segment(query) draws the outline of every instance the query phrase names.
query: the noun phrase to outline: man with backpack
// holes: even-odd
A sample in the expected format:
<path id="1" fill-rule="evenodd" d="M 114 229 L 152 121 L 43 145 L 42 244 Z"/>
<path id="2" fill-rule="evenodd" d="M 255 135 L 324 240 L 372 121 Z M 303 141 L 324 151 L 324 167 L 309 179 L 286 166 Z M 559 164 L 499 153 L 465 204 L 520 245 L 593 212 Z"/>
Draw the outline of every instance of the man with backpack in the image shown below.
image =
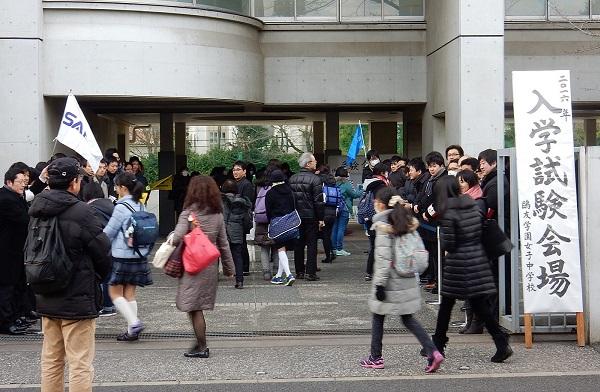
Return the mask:
<path id="1" fill-rule="evenodd" d="M 93 369 L 92 363 L 95 353 L 95 322 L 102 303 L 100 283 L 110 272 L 110 243 L 91 207 L 78 199 L 83 172 L 78 162 L 72 158 L 59 158 L 51 163 L 48 169 L 48 182 L 50 189 L 39 194 L 34 200 L 29 212 L 31 219 L 25 249 L 25 267 L 28 281 L 36 294 L 37 313 L 41 315 L 44 337 L 41 359 L 41 391 L 55 391 L 64 389 L 64 363 L 69 362 L 69 390 L 92 391 Z M 47 270 L 54 272 L 48 276 Z"/>

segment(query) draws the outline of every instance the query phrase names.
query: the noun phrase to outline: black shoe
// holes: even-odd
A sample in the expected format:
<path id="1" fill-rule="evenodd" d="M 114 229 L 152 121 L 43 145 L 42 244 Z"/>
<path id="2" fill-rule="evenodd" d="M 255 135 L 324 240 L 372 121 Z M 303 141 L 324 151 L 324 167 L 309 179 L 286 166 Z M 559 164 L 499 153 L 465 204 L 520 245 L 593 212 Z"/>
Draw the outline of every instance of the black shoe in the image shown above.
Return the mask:
<path id="1" fill-rule="evenodd" d="M 22 335 L 26 333 L 28 328 L 24 328 L 13 324 L 7 327 L 4 327 L 0 328 L 0 334 L 18 335 Z"/>
<path id="2" fill-rule="evenodd" d="M 185 357 L 192 358 L 209 358 L 209 348 L 205 348 L 204 350 L 198 350 L 198 347 L 196 346 L 189 351 L 185 353 L 184 354 Z"/>
<path id="3" fill-rule="evenodd" d="M 326 258 L 322 260 L 322 263 L 332 263 L 332 259 L 330 258 Z"/>
<path id="4" fill-rule="evenodd" d="M 512 356 L 513 351 L 509 344 L 509 336 L 503 333 L 499 336 L 493 338 L 496 346 L 497 350 L 493 357 L 491 358 L 491 362 L 500 363 Z"/>
<path id="5" fill-rule="evenodd" d="M 370 274 L 365 274 L 364 279 L 364 280 L 368 282 L 368 281 L 372 281 L 372 275 Z"/>
<path id="6" fill-rule="evenodd" d="M 250 272 L 243 272 L 243 276 L 249 276 L 250 274 Z"/>
<path id="7" fill-rule="evenodd" d="M 300 272 L 296 274 L 296 279 L 305 279 L 305 274 L 304 272 Z"/>
<path id="8" fill-rule="evenodd" d="M 484 323 L 483 321 L 476 318 L 474 318 L 469 326 L 463 333 L 464 334 L 481 334 L 483 333 Z"/>
<path id="9" fill-rule="evenodd" d="M 320 277 L 315 274 L 310 274 L 306 276 L 305 280 L 310 281 L 316 281 L 320 280 Z"/>
<path id="10" fill-rule="evenodd" d="M 243 289 L 243 282 L 236 282 L 235 284 L 235 288 L 238 289 Z"/>
<path id="11" fill-rule="evenodd" d="M 130 334 L 127 332 L 126 332 L 118 336 L 117 337 L 117 341 L 125 341 L 127 342 L 136 341 L 139 339 L 139 335 L 137 334 Z"/>

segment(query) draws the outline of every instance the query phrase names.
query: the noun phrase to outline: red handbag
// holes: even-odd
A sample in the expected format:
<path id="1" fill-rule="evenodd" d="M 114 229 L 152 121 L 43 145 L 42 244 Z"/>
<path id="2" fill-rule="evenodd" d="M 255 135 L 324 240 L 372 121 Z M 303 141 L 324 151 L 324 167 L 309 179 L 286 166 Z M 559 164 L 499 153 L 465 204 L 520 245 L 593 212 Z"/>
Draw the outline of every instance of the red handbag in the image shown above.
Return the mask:
<path id="1" fill-rule="evenodd" d="M 192 214 L 190 215 L 193 220 L 194 227 L 189 233 L 184 236 L 183 267 L 188 274 L 195 275 L 203 270 L 219 259 L 220 253 L 218 249 L 210 240 L 201 229 L 199 224 L 195 216 Z"/>

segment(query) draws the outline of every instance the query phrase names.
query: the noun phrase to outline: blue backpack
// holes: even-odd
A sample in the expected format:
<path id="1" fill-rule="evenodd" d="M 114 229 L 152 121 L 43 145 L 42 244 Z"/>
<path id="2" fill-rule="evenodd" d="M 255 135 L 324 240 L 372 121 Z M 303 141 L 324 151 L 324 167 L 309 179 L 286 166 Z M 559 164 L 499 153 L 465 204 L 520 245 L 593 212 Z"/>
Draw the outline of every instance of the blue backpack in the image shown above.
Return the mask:
<path id="1" fill-rule="evenodd" d="M 142 205 L 142 210 L 136 211 L 132 206 L 125 202 L 117 203 L 118 204 L 124 204 L 132 213 L 132 214 L 127 225 L 127 229 L 124 233 L 128 246 L 133 247 L 140 257 L 143 257 L 139 249 L 141 247 L 148 247 L 150 251 L 159 237 L 159 227 L 155 214 L 146 211 Z"/>
<path id="2" fill-rule="evenodd" d="M 339 187 L 330 185 L 323 185 L 323 193 L 324 201 L 325 205 L 330 206 L 337 207 L 339 208 L 343 202 L 343 198 Z"/>
<path id="3" fill-rule="evenodd" d="M 357 220 L 359 224 L 365 224 L 370 221 L 375 214 L 374 201 L 374 196 L 372 191 L 368 191 L 363 195 L 358 204 L 357 213 Z"/>

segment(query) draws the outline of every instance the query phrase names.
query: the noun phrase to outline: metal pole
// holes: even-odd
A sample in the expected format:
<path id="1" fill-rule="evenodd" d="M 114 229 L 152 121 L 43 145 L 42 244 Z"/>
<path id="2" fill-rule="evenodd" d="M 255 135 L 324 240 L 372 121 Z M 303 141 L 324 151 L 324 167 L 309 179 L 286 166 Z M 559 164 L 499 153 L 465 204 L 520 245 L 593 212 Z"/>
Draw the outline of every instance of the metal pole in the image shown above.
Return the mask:
<path id="1" fill-rule="evenodd" d="M 440 305 L 441 303 L 442 278 L 441 248 L 440 237 L 440 229 L 438 225 L 436 233 L 437 239 L 437 254 L 438 258 L 437 275 L 437 284 L 438 296 L 437 301 L 426 301 L 427 304 L 434 305 Z"/>

